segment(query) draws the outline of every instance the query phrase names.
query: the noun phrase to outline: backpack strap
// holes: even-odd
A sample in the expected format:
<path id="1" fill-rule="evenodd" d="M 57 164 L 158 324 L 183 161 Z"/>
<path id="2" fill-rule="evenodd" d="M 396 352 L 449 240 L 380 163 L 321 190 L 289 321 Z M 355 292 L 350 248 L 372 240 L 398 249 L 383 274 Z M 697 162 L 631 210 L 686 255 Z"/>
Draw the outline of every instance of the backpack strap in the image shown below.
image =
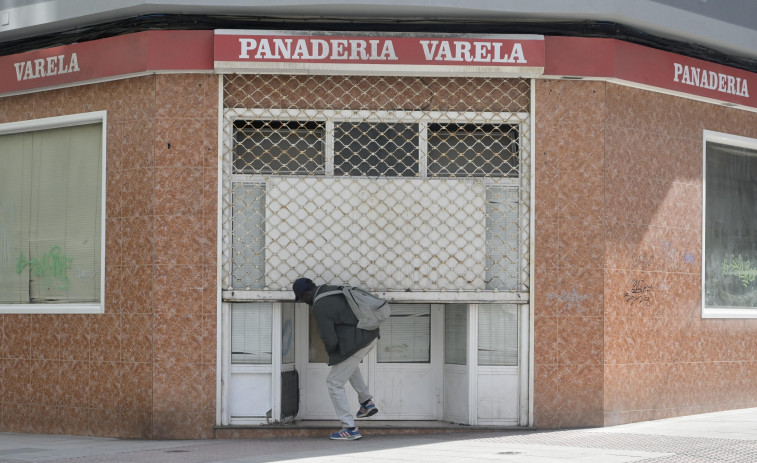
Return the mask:
<path id="1" fill-rule="evenodd" d="M 314 304 L 317 300 L 318 300 L 324 297 L 341 294 L 342 295 L 344 294 L 342 290 L 340 289 L 338 290 L 329 291 L 322 293 L 316 293 L 316 295 L 313 301 Z"/>

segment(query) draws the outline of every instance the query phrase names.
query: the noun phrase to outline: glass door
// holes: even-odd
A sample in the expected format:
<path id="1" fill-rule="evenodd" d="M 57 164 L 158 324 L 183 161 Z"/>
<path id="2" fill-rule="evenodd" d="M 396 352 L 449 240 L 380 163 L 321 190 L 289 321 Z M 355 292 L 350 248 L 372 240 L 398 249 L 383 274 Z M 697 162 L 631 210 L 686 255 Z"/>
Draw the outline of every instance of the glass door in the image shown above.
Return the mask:
<path id="1" fill-rule="evenodd" d="M 442 336 L 443 322 L 442 306 L 429 304 L 404 304 L 394 303 L 392 307 L 392 315 L 381 327 L 381 337 L 377 345 L 363 361 L 360 367 L 380 412 L 370 420 L 430 420 L 441 419 L 442 395 L 441 383 L 442 369 L 442 353 L 440 348 Z M 307 346 L 306 353 L 301 353 L 298 362 L 302 374 L 301 378 L 303 403 L 298 418 L 303 419 L 337 419 L 325 383 L 329 371 L 327 355 L 319 336 L 317 324 L 310 310 L 304 309 L 297 313 L 302 315 L 301 330 L 308 334 L 299 336 L 301 343 Z M 357 396 L 350 386 L 346 385 L 347 394 L 355 411 L 359 408 Z"/>
<path id="2" fill-rule="evenodd" d="M 442 306 L 429 304 L 407 304 L 393 303 L 392 308 L 392 315 L 381 327 L 381 337 L 375 350 L 371 354 L 372 382 L 370 382 L 377 406 L 381 412 L 374 419 L 409 420 L 433 420 L 441 418 L 442 400 L 441 378 L 442 372 L 442 359 L 440 346 L 442 337 Z"/>
<path id="3" fill-rule="evenodd" d="M 302 401 L 298 417 L 300 419 L 314 420 L 337 419 L 327 388 L 326 379 L 330 369 L 328 365 L 328 356 L 320 338 L 318 326 L 312 311 L 306 304 L 297 304 L 298 327 L 300 334 L 297 339 L 304 348 L 298 348 L 298 369 L 300 373 L 301 395 Z M 348 383 L 345 387 L 352 408 L 357 412 L 359 405 L 357 395 Z M 366 358 L 361 365 L 361 371 L 366 382 L 370 385 Z"/>

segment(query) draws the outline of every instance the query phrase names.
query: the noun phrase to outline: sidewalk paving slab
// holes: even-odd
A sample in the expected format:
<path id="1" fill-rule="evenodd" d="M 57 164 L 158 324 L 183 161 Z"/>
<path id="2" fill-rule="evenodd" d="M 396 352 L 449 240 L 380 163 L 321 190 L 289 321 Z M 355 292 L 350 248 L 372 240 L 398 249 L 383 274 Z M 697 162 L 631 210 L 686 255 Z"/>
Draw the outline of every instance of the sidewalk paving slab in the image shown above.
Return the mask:
<path id="1" fill-rule="evenodd" d="M 192 440 L 134 440 L 71 436 L 0 433 L 0 463 L 48 462 L 67 463 L 135 463 L 139 462 L 194 463 L 262 463 L 285 462 L 312 463 L 447 463 L 489 462 L 558 463 L 608 463 L 651 462 L 656 463 L 757 462 L 757 409 L 745 409 L 600 428 L 575 429 L 550 431 L 525 429 L 500 431 L 385 435 L 366 435 L 358 441 L 331 441 L 325 437 Z"/>

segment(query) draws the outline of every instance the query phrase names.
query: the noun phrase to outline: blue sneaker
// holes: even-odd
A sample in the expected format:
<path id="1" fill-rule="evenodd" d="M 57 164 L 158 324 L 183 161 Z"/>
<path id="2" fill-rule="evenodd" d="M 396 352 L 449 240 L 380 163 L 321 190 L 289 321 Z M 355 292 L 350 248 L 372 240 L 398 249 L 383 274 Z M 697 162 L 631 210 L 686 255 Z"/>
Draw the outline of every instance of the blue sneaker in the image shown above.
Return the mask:
<path id="1" fill-rule="evenodd" d="M 378 412 L 378 408 L 375 405 L 371 399 L 363 403 L 360 408 L 356 415 L 357 418 L 366 418 L 374 415 Z"/>
<path id="2" fill-rule="evenodd" d="M 330 435 L 330 439 L 335 440 L 353 440 L 360 439 L 362 436 L 359 431 L 357 427 L 351 429 L 347 428 L 344 428 Z"/>

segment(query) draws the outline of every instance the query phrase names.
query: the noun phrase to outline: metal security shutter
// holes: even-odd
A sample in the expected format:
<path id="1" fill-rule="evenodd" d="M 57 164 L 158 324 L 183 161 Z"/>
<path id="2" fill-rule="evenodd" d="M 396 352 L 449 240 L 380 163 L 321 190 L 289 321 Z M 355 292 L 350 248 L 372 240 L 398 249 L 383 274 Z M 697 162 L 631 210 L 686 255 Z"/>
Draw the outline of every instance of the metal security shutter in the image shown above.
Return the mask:
<path id="1" fill-rule="evenodd" d="M 424 293 L 427 299 L 448 302 L 451 293 L 459 300 L 527 302 L 529 281 L 530 129 L 530 82 L 525 79 L 272 75 L 228 75 L 224 75 L 223 198 L 223 296 L 226 301 L 259 300 L 291 293 L 291 282 L 301 275 L 312 276 L 318 283 L 343 283 L 385 293 L 396 301 L 412 301 L 414 293 Z"/>
<path id="2" fill-rule="evenodd" d="M 262 289 L 264 280 L 265 242 L 265 184 L 252 182 L 235 182 L 232 186 L 232 222 L 231 245 L 233 252 L 231 260 L 232 270 L 232 281 L 235 289 Z"/>
<path id="3" fill-rule="evenodd" d="M 487 289 L 510 290 L 518 289 L 521 255 L 513 250 L 518 249 L 521 231 L 519 227 L 519 190 L 517 186 L 491 184 L 487 186 L 486 195 L 486 278 Z"/>

